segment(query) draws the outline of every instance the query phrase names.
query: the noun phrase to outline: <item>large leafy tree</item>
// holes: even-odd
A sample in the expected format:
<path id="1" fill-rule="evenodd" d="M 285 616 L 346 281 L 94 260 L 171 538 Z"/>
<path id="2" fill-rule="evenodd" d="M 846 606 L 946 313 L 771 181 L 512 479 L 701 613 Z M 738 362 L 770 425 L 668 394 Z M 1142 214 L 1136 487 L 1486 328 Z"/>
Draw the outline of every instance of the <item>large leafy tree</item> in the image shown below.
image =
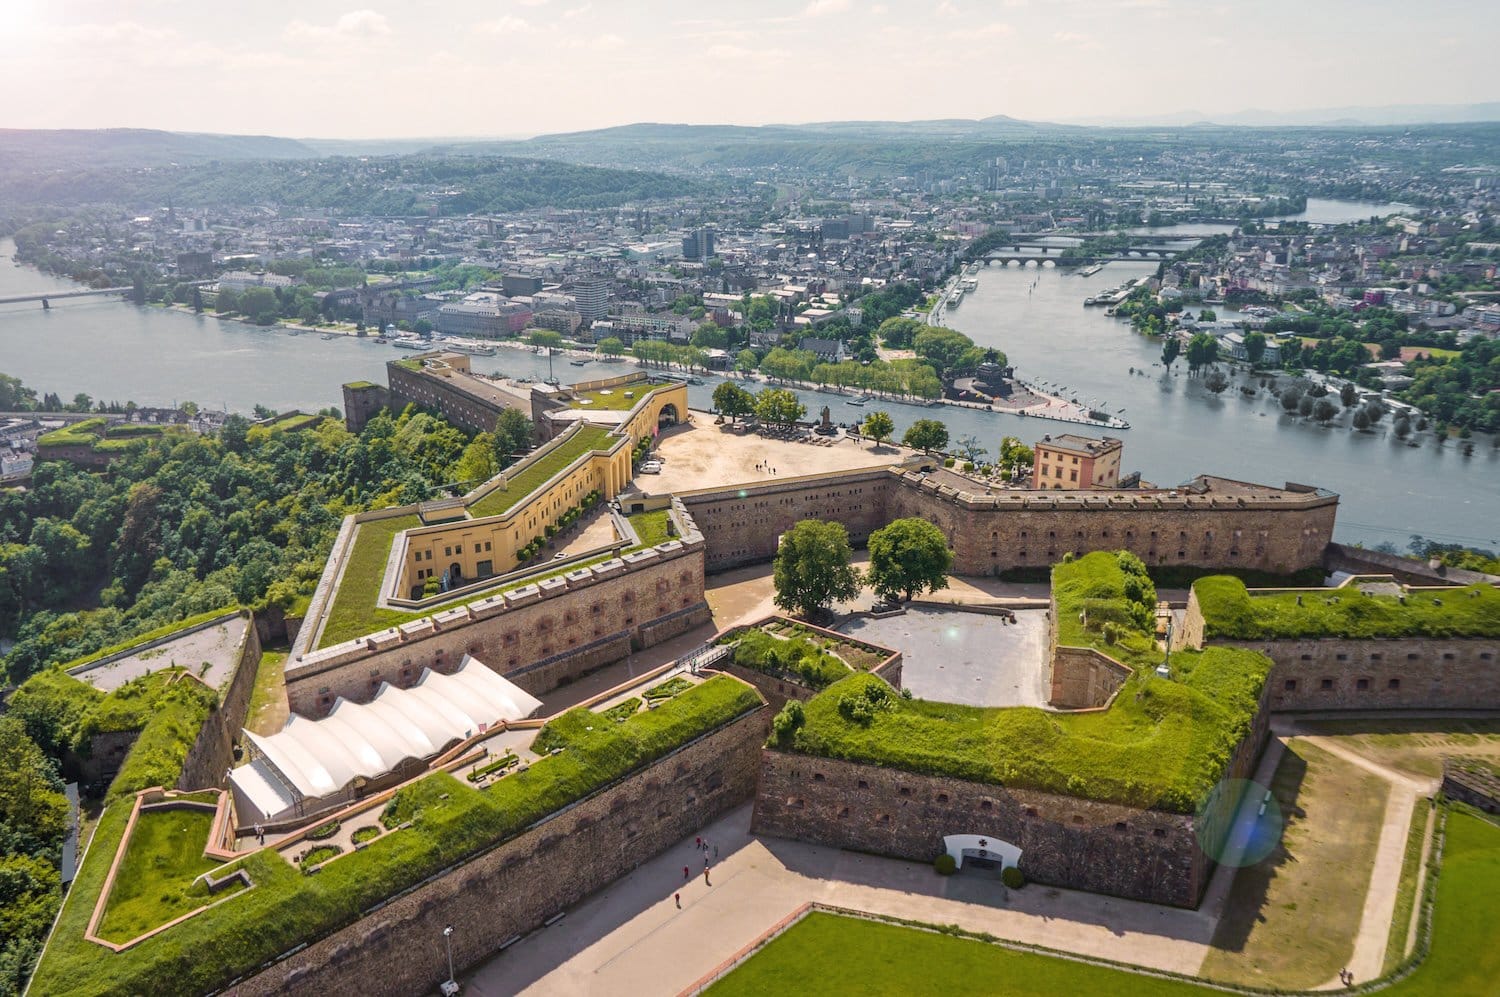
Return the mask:
<path id="1" fill-rule="evenodd" d="M 903 438 L 903 443 L 910 447 L 930 452 L 943 449 L 948 443 L 949 435 L 946 425 L 939 420 L 921 419 L 915 421 L 908 429 Z"/>
<path id="2" fill-rule="evenodd" d="M 735 382 L 726 380 L 715 388 L 712 398 L 714 406 L 720 414 L 730 417 L 735 423 L 741 417 L 751 414 L 755 408 L 755 396 Z"/>
<path id="3" fill-rule="evenodd" d="M 763 422 L 785 425 L 789 425 L 801 419 L 806 414 L 806 408 L 792 391 L 782 389 L 768 389 L 755 396 L 755 416 Z"/>
<path id="4" fill-rule="evenodd" d="M 873 438 L 878 446 L 893 434 L 895 429 L 893 419 L 887 412 L 877 411 L 870 414 L 864 421 L 862 428 L 864 435 Z"/>
<path id="5" fill-rule="evenodd" d="M 903 518 L 871 534 L 868 544 L 870 559 L 867 581 L 877 594 L 888 600 L 909 600 L 924 592 L 947 588 L 952 553 L 941 530 L 930 522 L 916 518 Z"/>
<path id="6" fill-rule="evenodd" d="M 815 616 L 825 612 L 834 601 L 852 599 L 859 591 L 859 573 L 851 566 L 852 555 L 846 530 L 841 523 L 804 519 L 783 534 L 774 563 L 773 580 L 775 592 L 774 601 L 778 607 L 807 616 Z"/>

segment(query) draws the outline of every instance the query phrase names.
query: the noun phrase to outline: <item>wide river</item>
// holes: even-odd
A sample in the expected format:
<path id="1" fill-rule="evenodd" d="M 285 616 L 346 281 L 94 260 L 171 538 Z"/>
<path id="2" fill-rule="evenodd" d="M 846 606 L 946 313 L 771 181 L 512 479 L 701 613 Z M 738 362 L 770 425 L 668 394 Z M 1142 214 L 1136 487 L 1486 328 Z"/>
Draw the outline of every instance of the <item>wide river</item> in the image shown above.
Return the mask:
<path id="1" fill-rule="evenodd" d="M 1201 472 L 1275 484 L 1290 480 L 1320 485 L 1342 495 L 1336 538 L 1371 545 L 1388 540 L 1403 548 L 1410 534 L 1487 547 L 1500 547 L 1500 455 L 1487 439 L 1476 439 L 1473 456 L 1465 457 L 1454 441 L 1439 447 L 1428 435 L 1414 448 L 1395 440 L 1387 418 L 1375 434 L 1321 428 L 1284 414 L 1266 391 L 1247 399 L 1234 389 L 1214 398 L 1179 365 L 1175 377 L 1154 366 L 1160 347 L 1097 309 L 1082 307 L 1083 298 L 1155 269 L 1155 262 L 1113 262 L 1091 278 L 1049 268 L 987 267 L 976 290 L 944 319 L 980 344 L 1004 349 L 1022 379 L 1065 388 L 1067 396 L 1101 405 L 1129 421 L 1124 465 L 1158 484 L 1177 484 Z M 102 299 L 60 301 L 48 312 L 36 304 L 0 306 L 0 370 L 41 391 L 161 405 L 191 399 L 210 407 L 247 411 L 257 403 L 280 410 L 341 406 L 341 383 L 361 378 L 383 382 L 386 361 L 410 354 L 372 341 L 286 332 Z M 973 433 L 992 454 L 1002 434 L 1032 438 L 1086 427 L 966 409 L 882 403 L 901 429 L 917 417 L 941 418 L 955 439 Z M 74 285 L 14 265 L 12 243 L 3 240 L 0 253 L 0 297 L 69 289 Z M 546 376 L 547 360 L 521 350 L 499 349 L 494 357 L 474 357 L 476 370 L 520 376 Z M 1303 216 L 1319 222 L 1368 217 L 1392 206 L 1312 201 Z M 838 395 L 800 391 L 812 414 L 828 404 L 834 421 L 854 423 L 879 406 L 851 407 Z M 554 374 L 565 382 L 619 370 L 599 363 L 575 367 L 558 357 Z M 707 408 L 716 377 L 689 390 L 694 407 Z"/>

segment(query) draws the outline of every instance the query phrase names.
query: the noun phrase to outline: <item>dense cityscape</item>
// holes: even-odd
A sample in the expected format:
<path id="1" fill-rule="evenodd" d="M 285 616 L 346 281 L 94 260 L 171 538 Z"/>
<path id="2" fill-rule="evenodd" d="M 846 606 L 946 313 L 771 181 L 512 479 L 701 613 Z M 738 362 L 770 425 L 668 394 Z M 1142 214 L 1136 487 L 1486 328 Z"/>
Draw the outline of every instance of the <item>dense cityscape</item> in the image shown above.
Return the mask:
<path id="1" fill-rule="evenodd" d="M 1500 855 L 1500 109 L 1453 104 L 1301 112 L 1297 124 L 1114 114 L 1115 125 L 954 116 L 780 124 L 627 124 L 519 138 L 363 139 L 330 121 L 327 139 L 238 134 L 235 129 L 95 128 L 81 115 L 0 135 L 0 994 L 1023 993 L 1489 993 L 1500 964 L 1490 941 Z M 338 46 L 396 37 L 387 16 L 366 10 L 288 26 L 281 43 Z M 607 15 L 527 4 L 477 30 L 520 38 Z M 895 15 L 886 8 L 820 0 L 787 19 Z M 616 43 L 592 42 L 602 75 Z"/>

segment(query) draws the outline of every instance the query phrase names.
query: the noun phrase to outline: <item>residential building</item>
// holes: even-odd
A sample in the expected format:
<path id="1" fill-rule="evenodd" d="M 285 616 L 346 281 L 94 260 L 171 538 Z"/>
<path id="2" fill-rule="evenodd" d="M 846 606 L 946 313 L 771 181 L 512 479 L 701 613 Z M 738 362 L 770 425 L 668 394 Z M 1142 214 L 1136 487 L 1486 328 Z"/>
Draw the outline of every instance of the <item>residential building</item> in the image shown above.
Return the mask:
<path id="1" fill-rule="evenodd" d="M 1072 434 L 1054 436 L 1048 435 L 1034 445 L 1034 463 L 1031 486 L 1036 489 L 1069 490 L 1101 489 L 1118 487 L 1123 446 L 1122 439 L 1107 437 L 1098 439 Z"/>

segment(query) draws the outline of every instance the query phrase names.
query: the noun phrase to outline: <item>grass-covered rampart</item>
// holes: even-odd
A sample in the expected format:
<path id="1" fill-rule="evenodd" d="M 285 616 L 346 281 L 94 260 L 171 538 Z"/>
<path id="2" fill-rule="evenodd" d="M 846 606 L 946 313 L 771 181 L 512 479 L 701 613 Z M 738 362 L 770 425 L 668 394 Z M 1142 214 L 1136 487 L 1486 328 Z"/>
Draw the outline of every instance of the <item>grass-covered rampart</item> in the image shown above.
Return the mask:
<path id="1" fill-rule="evenodd" d="M 355 921 L 373 905 L 518 834 L 537 821 L 762 705 L 758 694 L 737 680 L 719 676 L 620 723 L 581 723 L 576 710 L 553 722 L 555 746 L 564 748 L 480 791 L 446 773 L 434 773 L 399 791 L 389 805 L 388 823 L 412 822 L 412 827 L 385 835 L 308 876 L 268 849 L 241 860 L 257 886 L 212 909 L 116 955 L 84 940 L 84 929 L 128 817 L 128 802 L 120 801 L 106 811 L 35 979 L 32 992 L 53 995 L 137 993 L 192 994 L 218 989 L 296 946 L 319 939 Z"/>
<path id="2" fill-rule="evenodd" d="M 984 708 L 901 698 L 876 677 L 861 673 L 835 683 L 804 705 L 805 720 L 780 746 L 796 752 L 936 775 L 1191 814 L 1225 773 L 1235 748 L 1251 731 L 1271 660 L 1255 652 L 1223 647 L 1171 655 L 1171 680 L 1153 674 L 1160 657 L 1140 628 L 1141 610 L 1155 595 L 1133 583 L 1133 563 L 1104 551 L 1055 567 L 1054 580 L 1061 644 L 1095 647 L 1134 668 L 1108 710 L 1060 714 L 1035 708 Z M 1114 643 L 1105 638 L 1107 623 Z M 1088 623 L 1078 617 L 1087 609 Z"/>
<path id="3" fill-rule="evenodd" d="M 1459 638 L 1500 637 L 1500 590 L 1485 584 L 1442 590 L 1411 590 L 1406 596 L 1368 595 L 1354 587 L 1300 592 L 1250 593 L 1238 578 L 1222 575 L 1200 580 L 1192 587 L 1205 621 L 1206 639 L 1261 640 L 1308 638 L 1403 638 L 1414 637 Z"/>

